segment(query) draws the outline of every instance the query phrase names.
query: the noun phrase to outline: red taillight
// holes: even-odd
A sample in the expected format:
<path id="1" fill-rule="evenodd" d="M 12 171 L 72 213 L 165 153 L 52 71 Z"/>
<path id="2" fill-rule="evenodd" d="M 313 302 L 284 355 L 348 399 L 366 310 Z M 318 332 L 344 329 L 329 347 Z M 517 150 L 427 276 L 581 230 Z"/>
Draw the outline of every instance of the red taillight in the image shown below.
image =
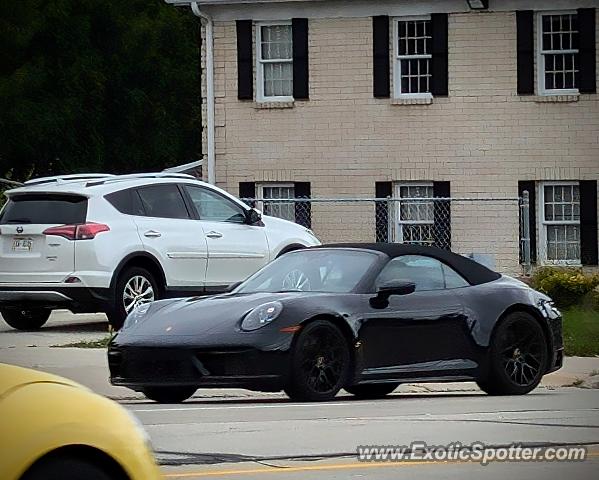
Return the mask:
<path id="1" fill-rule="evenodd" d="M 111 230 L 107 225 L 103 224 L 88 222 L 89 223 L 77 225 L 65 225 L 49 228 L 43 231 L 43 234 L 48 235 L 60 236 L 70 240 L 80 240 L 93 239 L 99 233 Z"/>

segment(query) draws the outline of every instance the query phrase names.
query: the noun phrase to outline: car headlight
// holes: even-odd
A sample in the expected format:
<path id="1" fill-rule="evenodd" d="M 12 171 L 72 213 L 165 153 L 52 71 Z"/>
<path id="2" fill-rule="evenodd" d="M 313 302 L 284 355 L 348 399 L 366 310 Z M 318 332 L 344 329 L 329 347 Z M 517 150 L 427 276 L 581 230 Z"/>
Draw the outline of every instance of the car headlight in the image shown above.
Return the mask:
<path id="1" fill-rule="evenodd" d="M 258 329 L 270 323 L 278 317 L 283 310 L 283 306 L 281 302 L 276 301 L 267 303 L 255 308 L 245 316 L 241 324 L 241 330 L 250 331 Z"/>
<path id="2" fill-rule="evenodd" d="M 144 303 L 135 307 L 131 313 L 127 317 L 123 325 L 122 330 L 129 328 L 139 323 L 143 320 L 151 306 L 151 303 Z"/>

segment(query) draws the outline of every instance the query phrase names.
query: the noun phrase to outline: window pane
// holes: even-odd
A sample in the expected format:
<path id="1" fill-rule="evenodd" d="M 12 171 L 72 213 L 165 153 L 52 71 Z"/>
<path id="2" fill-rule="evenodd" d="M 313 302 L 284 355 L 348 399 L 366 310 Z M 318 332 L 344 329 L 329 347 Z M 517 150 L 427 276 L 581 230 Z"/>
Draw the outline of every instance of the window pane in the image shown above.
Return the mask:
<path id="1" fill-rule="evenodd" d="M 292 80 L 293 78 L 293 68 L 292 63 L 288 62 L 283 63 L 268 63 L 264 64 L 264 95 L 268 97 L 273 96 L 292 96 L 293 92 Z"/>
<path id="2" fill-rule="evenodd" d="M 230 200 L 216 193 L 204 188 L 198 187 L 186 187 L 188 192 L 201 220 L 218 221 L 236 223 L 245 223 L 245 214 L 242 208 Z"/>
<path id="3" fill-rule="evenodd" d="M 431 75 L 430 72 L 430 58 L 421 58 L 419 59 L 405 59 L 400 61 L 401 79 L 401 93 L 429 93 L 430 91 L 429 84 Z"/>
<path id="4" fill-rule="evenodd" d="M 85 223 L 86 219 L 88 202 L 87 197 L 76 195 L 44 194 L 29 194 L 25 195 L 14 195 L 8 201 L 0 219 L 0 223 L 5 224 L 53 224 L 57 225 L 64 224 L 72 224 Z"/>
<path id="5" fill-rule="evenodd" d="M 576 89 L 576 75 L 578 71 L 578 53 L 571 50 L 578 50 L 578 31 L 576 14 L 567 14 L 563 15 L 543 15 L 542 20 L 542 47 L 544 58 L 544 77 L 546 89 Z M 561 50 L 565 53 L 554 53 Z"/>
<path id="6" fill-rule="evenodd" d="M 275 202 L 265 201 L 263 204 L 264 213 L 273 216 L 291 221 L 295 221 L 295 202 Z M 262 191 L 262 199 L 291 199 L 295 197 L 293 186 L 263 186 Z"/>
<path id="7" fill-rule="evenodd" d="M 460 275 L 454 270 L 450 267 L 445 264 L 442 264 L 443 271 L 445 279 L 445 288 L 449 289 L 454 288 L 461 288 L 470 284 Z"/>
<path id="8" fill-rule="evenodd" d="M 547 225 L 547 256 L 548 260 L 563 261 L 580 261 L 580 229 L 578 225 Z"/>
<path id="9" fill-rule="evenodd" d="M 267 60 L 292 59 L 292 44 L 291 25 L 274 25 L 272 26 L 262 26 L 261 29 L 262 42 L 261 49 L 262 59 Z"/>
<path id="10" fill-rule="evenodd" d="M 445 286 L 441 262 L 429 257 L 414 255 L 406 255 L 391 260 L 384 268 L 379 275 L 375 283 L 377 287 L 390 281 L 407 281 L 414 282 L 416 286 L 416 291 L 442 290 Z"/>
<path id="11" fill-rule="evenodd" d="M 173 184 L 164 184 L 160 185 L 156 185 L 139 188 L 138 192 L 145 209 L 146 216 L 152 217 L 181 219 L 189 217 L 185 204 L 177 186 Z"/>

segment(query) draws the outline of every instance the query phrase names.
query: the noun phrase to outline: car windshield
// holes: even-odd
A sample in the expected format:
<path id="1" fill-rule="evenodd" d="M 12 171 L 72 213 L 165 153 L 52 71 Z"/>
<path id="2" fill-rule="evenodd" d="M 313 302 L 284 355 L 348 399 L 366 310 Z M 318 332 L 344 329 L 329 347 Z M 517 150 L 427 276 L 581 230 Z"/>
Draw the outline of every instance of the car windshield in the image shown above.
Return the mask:
<path id="1" fill-rule="evenodd" d="M 334 293 L 349 293 L 354 289 L 368 269 L 373 265 L 377 258 L 376 254 L 371 252 L 350 250 L 315 249 L 313 250 L 302 250 L 289 253 L 274 261 L 249 278 L 236 289 L 236 293 L 307 291 Z"/>

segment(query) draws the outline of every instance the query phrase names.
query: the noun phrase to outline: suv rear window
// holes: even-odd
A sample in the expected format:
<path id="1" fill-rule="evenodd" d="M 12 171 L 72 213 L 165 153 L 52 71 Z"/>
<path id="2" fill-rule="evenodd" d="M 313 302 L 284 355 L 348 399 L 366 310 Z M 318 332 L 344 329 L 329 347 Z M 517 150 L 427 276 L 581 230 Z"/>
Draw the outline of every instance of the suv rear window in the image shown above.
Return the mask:
<path id="1" fill-rule="evenodd" d="M 21 194 L 10 197 L 0 217 L 0 224 L 50 224 L 54 225 L 65 224 L 76 224 L 85 223 L 87 212 L 87 198 L 82 196 L 74 195 L 32 194 Z"/>

